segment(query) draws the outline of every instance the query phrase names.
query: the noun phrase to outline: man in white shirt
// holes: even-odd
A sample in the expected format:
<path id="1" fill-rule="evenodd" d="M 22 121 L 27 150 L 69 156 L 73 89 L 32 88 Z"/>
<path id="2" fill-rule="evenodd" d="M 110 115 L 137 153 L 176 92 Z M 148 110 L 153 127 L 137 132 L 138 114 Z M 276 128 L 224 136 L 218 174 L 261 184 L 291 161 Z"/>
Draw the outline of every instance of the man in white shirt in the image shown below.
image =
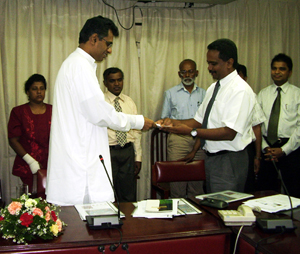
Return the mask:
<path id="1" fill-rule="evenodd" d="M 290 195 L 300 198 L 300 166 L 299 162 L 300 152 L 300 89 L 287 81 L 292 75 L 293 64 L 290 57 L 282 53 L 277 55 L 272 59 L 271 66 L 271 76 L 274 82 L 273 84 L 261 90 L 258 95 L 258 100 L 267 118 L 262 127 L 262 133 L 263 137 L 262 144 L 262 148 L 264 153 L 265 159 L 261 164 L 261 169 L 258 175 L 258 184 L 259 190 L 266 190 L 270 189 L 280 191 L 277 172 L 270 158 L 276 162 L 277 167 L 280 171 L 284 182 Z M 278 124 L 276 131 L 276 136 L 274 140 L 271 135 L 272 131 L 270 128 L 271 118 L 271 112 L 276 99 L 280 94 L 280 110 Z"/>
<path id="2" fill-rule="evenodd" d="M 87 20 L 79 35 L 79 47 L 65 60 L 60 69 L 55 83 L 50 140 L 46 193 L 49 202 L 59 205 L 71 205 L 109 201 L 114 201 L 114 194 L 103 166 L 99 159 L 100 154 L 103 158 L 109 175 L 112 175 L 107 131 L 107 127 L 124 131 L 131 129 L 142 129 L 147 130 L 153 126 L 153 121 L 140 115 L 128 115 L 117 111 L 105 101 L 103 93 L 100 88 L 96 74 L 97 65 L 94 61 L 101 61 L 106 58 L 108 54 L 112 52 L 113 36 L 118 36 L 118 29 L 110 19 L 99 16 Z"/>
<path id="3" fill-rule="evenodd" d="M 237 73 L 236 68 L 238 64 L 237 51 L 236 45 L 230 39 L 219 39 L 208 45 L 207 57 L 208 69 L 214 79 L 219 81 L 210 86 L 207 90 L 204 100 L 193 119 L 183 120 L 176 120 L 170 119 L 160 120 L 157 122 L 165 126 L 161 129 L 175 133 L 196 136 L 201 138 L 201 145 L 208 155 L 205 164 L 206 171 L 207 193 L 222 191 L 229 189 L 236 191 L 243 191 L 247 175 L 248 165 L 248 154 L 245 148 L 252 140 L 252 113 L 255 101 L 255 95 L 250 87 Z M 209 111 L 211 107 L 210 113 L 205 113 Z"/>
<path id="4" fill-rule="evenodd" d="M 108 135 L 111 157 L 113 178 L 114 186 L 120 203 L 121 202 L 136 202 L 136 179 L 141 169 L 142 158 L 141 137 L 141 130 L 131 130 L 127 132 L 122 132 L 123 137 L 120 138 L 119 132 L 108 128 Z M 137 115 L 137 107 L 133 100 L 128 96 L 122 93 L 124 76 L 123 71 L 118 68 L 113 67 L 105 70 L 103 74 L 104 84 L 108 90 L 104 93 L 106 101 L 117 109 L 119 108 L 123 113 Z"/>

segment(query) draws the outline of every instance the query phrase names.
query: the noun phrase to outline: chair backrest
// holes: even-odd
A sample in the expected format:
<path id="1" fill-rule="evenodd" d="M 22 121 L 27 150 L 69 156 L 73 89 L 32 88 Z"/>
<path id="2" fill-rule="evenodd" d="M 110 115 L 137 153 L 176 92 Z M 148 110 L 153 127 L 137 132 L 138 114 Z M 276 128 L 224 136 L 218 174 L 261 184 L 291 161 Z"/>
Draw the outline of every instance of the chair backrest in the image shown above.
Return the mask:
<path id="1" fill-rule="evenodd" d="M 168 133 L 163 131 L 156 128 L 152 131 L 151 136 L 151 144 L 150 157 L 151 167 L 157 161 L 166 161 L 167 159 L 167 141 Z"/>
<path id="2" fill-rule="evenodd" d="M 205 180 L 205 169 L 204 160 L 197 160 L 187 163 L 183 161 L 156 161 L 152 169 L 152 184 L 162 183 L 169 182 L 192 181 L 200 181 Z"/>

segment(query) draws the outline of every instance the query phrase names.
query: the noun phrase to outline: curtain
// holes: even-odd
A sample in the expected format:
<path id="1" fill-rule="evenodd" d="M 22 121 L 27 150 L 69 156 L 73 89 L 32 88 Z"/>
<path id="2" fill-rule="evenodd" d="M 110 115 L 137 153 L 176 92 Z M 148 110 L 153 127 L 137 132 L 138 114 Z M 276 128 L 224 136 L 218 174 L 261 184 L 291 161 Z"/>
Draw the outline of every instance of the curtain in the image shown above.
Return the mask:
<path id="1" fill-rule="evenodd" d="M 300 64 L 300 33 L 300 1 L 260 0 L 238 0 L 229 4 L 223 5 L 217 5 L 210 8 L 203 8 L 204 5 L 195 4 L 193 8 L 178 9 L 179 4 L 169 4 L 167 9 L 167 3 L 152 3 L 141 9 L 143 13 L 141 43 L 141 57 L 140 62 L 142 83 L 143 113 L 150 118 L 156 120 L 160 119 L 164 97 L 164 91 L 180 83 L 180 79 L 178 75 L 179 63 L 183 60 L 189 58 L 196 61 L 199 74 L 195 81 L 199 86 L 205 89 L 213 82 L 211 75 L 208 73 L 206 59 L 207 45 L 218 38 L 229 38 L 237 44 L 239 63 L 247 66 L 248 72 L 248 82 L 253 89 L 257 93 L 272 82 L 270 75 L 270 66 L 271 60 L 277 53 L 285 53 L 292 58 L 294 65 L 294 72 L 289 81 L 293 84 L 299 86 L 300 74 L 299 70 Z M 150 146 L 150 133 L 144 143 L 144 149 Z M 150 171 L 142 171 L 146 175 L 143 179 L 151 179 Z"/>
<path id="2" fill-rule="evenodd" d="M 273 56 L 278 53 L 283 52 L 291 56 L 294 63 L 294 72 L 290 80 L 291 83 L 299 86 L 300 75 L 299 68 L 300 62 L 299 45 L 300 3 L 296 0 L 238 0 L 225 5 L 216 5 L 209 8 L 202 4 L 195 4 L 193 8 L 177 8 L 185 5 L 181 3 L 135 3 L 137 1 L 105 0 L 117 9 L 118 17 L 124 27 L 130 27 L 133 19 L 133 10 L 129 7 L 135 4 L 140 7 L 134 11 L 143 25 L 127 30 L 121 28 L 114 10 L 99 0 L 0 0 L 0 158 L 0 176 L 4 197 L 7 202 L 14 196 L 15 187 L 19 180 L 11 174 L 15 154 L 8 144 L 7 133 L 7 124 L 12 107 L 25 103 L 27 99 L 23 89 L 24 83 L 31 74 L 38 73 L 44 75 L 48 83 L 45 102 L 52 103 L 53 97 L 53 88 L 58 70 L 64 60 L 78 45 L 78 33 L 87 19 L 97 15 L 101 15 L 112 19 L 120 29 L 120 36 L 114 39 L 113 52 L 106 60 L 98 64 L 97 74 L 101 88 L 104 90 L 102 73 L 107 68 L 112 66 L 121 68 L 125 75 L 123 92 L 128 95 L 136 102 L 139 112 L 155 121 L 160 118 L 164 91 L 179 83 L 178 66 L 183 59 L 190 58 L 196 61 L 199 73 L 196 83 L 206 89 L 213 81 L 207 70 L 206 57 L 206 46 L 215 39 L 226 37 L 232 39 L 238 47 L 239 62 L 248 68 L 248 81 L 256 93 L 271 83 L 270 72 L 270 63 Z M 143 150 L 142 168 L 138 182 L 138 200 L 150 197 L 150 132 L 143 132 L 142 144 Z M 136 45 L 137 39 L 140 43 L 140 57 Z"/>

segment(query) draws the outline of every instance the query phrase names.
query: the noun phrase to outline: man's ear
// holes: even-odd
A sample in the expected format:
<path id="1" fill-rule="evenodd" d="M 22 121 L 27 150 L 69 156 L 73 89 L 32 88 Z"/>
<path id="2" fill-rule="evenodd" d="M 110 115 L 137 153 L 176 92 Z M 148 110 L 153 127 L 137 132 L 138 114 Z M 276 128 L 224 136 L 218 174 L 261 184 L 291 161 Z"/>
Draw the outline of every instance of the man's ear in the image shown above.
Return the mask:
<path id="1" fill-rule="evenodd" d="M 105 80 L 103 80 L 103 83 L 106 88 L 107 86 Z"/>
<path id="2" fill-rule="evenodd" d="M 199 77 L 198 76 L 199 71 L 197 70 L 196 69 L 195 76 L 195 77 Z"/>
<path id="3" fill-rule="evenodd" d="M 180 71 L 178 71 L 179 78 L 182 79 L 182 77 L 180 73 Z"/>
<path id="4" fill-rule="evenodd" d="M 235 59 L 231 58 L 227 61 L 227 64 L 229 69 L 233 68 L 234 60 Z"/>
<path id="5" fill-rule="evenodd" d="M 89 40 L 93 46 L 97 41 L 98 36 L 97 33 L 92 34 L 89 38 Z"/>

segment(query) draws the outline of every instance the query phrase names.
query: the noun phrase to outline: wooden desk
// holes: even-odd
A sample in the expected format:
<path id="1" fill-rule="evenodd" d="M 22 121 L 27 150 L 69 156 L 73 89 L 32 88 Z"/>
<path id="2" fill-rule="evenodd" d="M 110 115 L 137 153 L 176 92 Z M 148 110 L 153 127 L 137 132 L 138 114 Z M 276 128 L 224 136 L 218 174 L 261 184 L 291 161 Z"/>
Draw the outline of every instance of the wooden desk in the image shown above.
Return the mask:
<path id="1" fill-rule="evenodd" d="M 294 224 L 298 227 L 295 231 L 291 233 L 284 233 L 275 237 L 276 233 L 270 234 L 265 233 L 257 227 L 256 227 L 255 223 L 251 226 L 245 226 L 242 231 L 239 238 L 237 252 L 242 254 L 247 253 L 255 253 L 255 248 L 257 244 L 260 240 L 273 235 L 270 239 L 260 242 L 258 249 L 259 253 L 268 254 L 296 254 L 300 253 L 300 221 L 294 219 Z M 263 212 L 259 213 L 258 212 L 254 212 L 257 218 L 271 218 L 286 217 L 286 215 L 280 214 L 271 214 Z M 214 216 L 221 220 L 217 212 L 219 210 L 217 209 L 205 206 L 200 206 L 200 210 L 205 210 Z M 273 195 L 278 193 L 272 191 L 262 191 L 254 193 L 256 198 L 268 196 Z M 238 206 L 243 202 L 241 201 L 237 201 L 229 204 L 228 210 L 232 209 L 236 210 Z M 234 240 L 240 228 L 241 227 L 231 227 L 232 231 L 234 234 L 233 240 Z M 199 199 L 192 198 L 193 202 L 199 203 Z"/>
<path id="2" fill-rule="evenodd" d="M 127 243 L 129 247 L 128 249 L 130 254 L 165 253 L 179 254 L 186 253 L 229 253 L 230 247 L 230 240 L 231 230 L 223 225 L 222 221 L 216 218 L 204 210 L 202 214 L 176 217 L 172 219 L 156 219 L 134 218 L 130 215 L 135 207 L 130 203 L 120 203 L 121 211 L 127 216 L 123 220 L 124 224 L 122 228 L 123 236 L 122 243 Z M 59 217 L 68 224 L 63 235 L 53 240 L 49 241 L 36 240 L 28 245 L 18 245 L 9 240 L 0 239 L 0 253 L 12 253 L 16 252 L 21 253 L 56 253 L 95 253 L 99 254 L 98 246 L 105 245 L 105 253 L 126 253 L 120 245 L 115 252 L 109 250 L 110 245 L 118 243 L 120 235 L 117 229 L 97 230 L 90 230 L 80 218 L 74 207 L 63 207 Z"/>

